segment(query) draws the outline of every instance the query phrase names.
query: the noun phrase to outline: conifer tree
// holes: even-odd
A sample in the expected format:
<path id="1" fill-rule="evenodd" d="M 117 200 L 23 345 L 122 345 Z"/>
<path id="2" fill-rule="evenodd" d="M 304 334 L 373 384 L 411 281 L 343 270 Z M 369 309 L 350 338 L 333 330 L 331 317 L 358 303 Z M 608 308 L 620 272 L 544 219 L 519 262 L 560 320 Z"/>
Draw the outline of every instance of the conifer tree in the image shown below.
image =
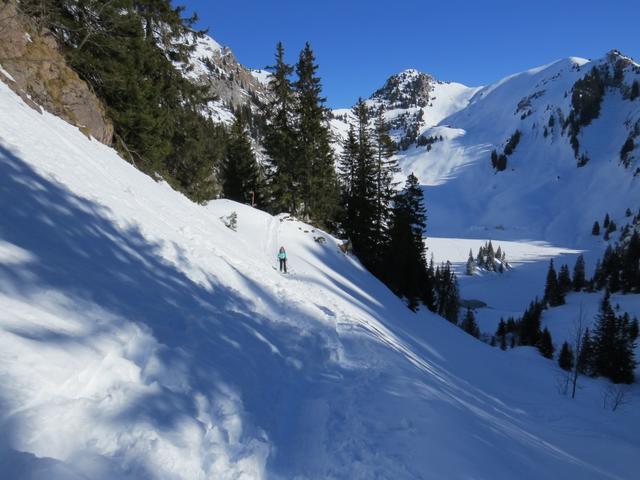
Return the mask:
<path id="1" fill-rule="evenodd" d="M 415 311 L 422 296 L 422 290 L 427 280 L 426 275 L 424 234 L 426 226 L 426 212 L 423 201 L 423 194 L 417 179 L 412 173 L 407 179 L 403 190 L 396 196 L 391 225 L 390 243 L 385 264 L 385 275 L 389 282 L 390 287 L 399 295 L 406 298 L 411 309 Z"/>
<path id="2" fill-rule="evenodd" d="M 601 235 L 600 234 L 600 226 L 598 221 L 595 221 L 592 230 L 592 235 L 597 236 Z"/>
<path id="3" fill-rule="evenodd" d="M 558 286 L 560 290 L 562 296 L 566 295 L 572 288 L 572 282 L 571 277 L 568 266 L 565 264 L 563 264 L 558 275 Z"/>
<path id="4" fill-rule="evenodd" d="M 558 360 L 558 365 L 559 363 L 560 368 L 566 371 L 572 371 L 574 364 L 574 357 L 573 352 L 569 344 L 565 341 L 562 345 Z"/>
<path id="5" fill-rule="evenodd" d="M 589 328 L 586 328 L 581 341 L 581 347 L 578 353 L 576 363 L 577 361 L 577 371 L 581 374 L 590 376 L 594 374 L 594 358 L 595 354 L 593 340 Z"/>
<path id="6" fill-rule="evenodd" d="M 564 304 L 564 295 L 561 290 L 559 285 L 557 276 L 552 259 L 550 262 L 545 287 L 544 296 L 544 300 L 548 305 L 552 306 L 556 306 Z"/>
<path id="7" fill-rule="evenodd" d="M 57 39 L 68 64 L 87 82 L 106 107 L 115 129 L 115 146 L 137 167 L 150 174 L 159 175 L 195 200 L 202 201 L 213 197 L 217 189 L 213 173 L 222 157 L 224 137 L 219 128 L 200 114 L 210 97 L 204 87 L 197 86 L 186 78 L 176 65 L 187 65 L 189 56 L 195 47 L 194 41 L 201 33 L 193 30 L 194 18 L 183 18 L 184 9 L 172 6 L 168 0 L 129 0 L 102 2 L 97 0 L 69 1 L 23 0 L 19 8 L 29 8 L 36 3 L 46 6 L 43 22 Z"/>
<path id="8" fill-rule="evenodd" d="M 358 151 L 359 147 L 354 126 L 350 124 L 347 136 L 342 145 L 343 149 L 342 153 L 338 161 L 338 176 L 341 187 L 341 202 L 343 217 L 343 228 L 350 237 L 352 232 L 350 226 L 356 225 L 358 212 L 357 207 L 359 205 L 355 197 L 357 177 L 358 159 Z"/>
<path id="9" fill-rule="evenodd" d="M 270 200 L 271 212 L 276 213 L 287 211 L 292 214 L 297 214 L 302 202 L 302 186 L 301 181 L 302 173 L 295 154 L 295 135 L 293 121 L 293 114 L 295 101 L 290 77 L 293 71 L 293 67 L 285 62 L 283 45 L 280 41 L 276 46 L 275 65 L 267 68 L 271 73 L 268 86 L 270 94 L 270 101 L 266 103 L 263 111 L 266 121 L 264 140 L 265 152 L 269 160 L 270 170 L 269 174 Z"/>
<path id="10" fill-rule="evenodd" d="M 543 356 L 550 359 L 553 358 L 553 354 L 555 349 L 553 345 L 552 340 L 550 333 L 546 327 L 542 331 L 539 341 L 537 345 L 538 349 Z"/>
<path id="11" fill-rule="evenodd" d="M 294 111 L 297 119 L 295 130 L 295 154 L 297 166 L 296 170 L 300 175 L 302 203 L 302 214 L 315 223 L 325 226 L 333 221 L 337 212 L 339 200 L 339 191 L 336 177 L 327 116 L 328 111 L 324 106 L 325 99 L 321 95 L 322 88 L 317 72 L 318 68 L 310 44 L 306 43 L 300 54 L 295 70 L 298 78 L 293 85 L 297 100 Z"/>
<path id="12" fill-rule="evenodd" d="M 260 177 L 259 167 L 252 149 L 248 135 L 242 120 L 238 117 L 232 125 L 227 144 L 227 150 L 221 171 L 223 194 L 225 198 L 245 203 L 251 203 L 253 193 L 253 199 L 256 203 L 260 203 L 261 196 Z"/>
<path id="13" fill-rule="evenodd" d="M 518 333 L 519 335 L 519 344 L 532 346 L 537 345 L 541 335 L 540 324 L 541 326 L 541 318 L 543 307 L 543 303 L 536 298 L 525 311 L 519 323 Z"/>
<path id="14" fill-rule="evenodd" d="M 392 211 L 392 205 L 396 192 L 397 185 L 394 181 L 394 177 L 400 170 L 397 162 L 393 157 L 395 150 L 395 144 L 389 135 L 389 129 L 384 119 L 382 111 L 379 111 L 375 119 L 372 138 L 375 158 L 374 171 L 375 184 L 374 199 L 375 204 L 374 225 L 374 238 L 371 239 L 380 254 L 385 250 L 389 241 L 388 229 Z"/>
<path id="15" fill-rule="evenodd" d="M 480 336 L 480 331 L 475 319 L 475 316 L 473 312 L 469 307 L 467 310 L 460 326 L 465 332 L 477 338 L 481 337 Z"/>
<path id="16" fill-rule="evenodd" d="M 503 318 L 501 318 L 498 326 L 496 330 L 496 336 L 499 337 L 504 337 L 506 334 L 506 325 Z"/>
<path id="17" fill-rule="evenodd" d="M 486 266 L 488 270 L 495 271 L 495 254 L 491 240 L 488 242 L 487 253 L 487 257 Z"/>
<path id="18" fill-rule="evenodd" d="M 470 276 L 471 275 L 473 275 L 475 267 L 475 261 L 474 259 L 472 250 L 470 248 L 469 255 L 466 265 L 466 274 Z"/>
<path id="19" fill-rule="evenodd" d="M 451 267 L 450 262 L 447 262 L 436 269 L 433 282 L 435 297 L 435 311 L 442 316 L 454 324 L 458 324 L 459 308 L 459 290 L 456 276 Z"/>
<path id="20" fill-rule="evenodd" d="M 610 379 L 615 383 L 632 383 L 634 379 L 635 362 L 634 358 L 633 345 L 629 338 L 628 325 L 625 325 L 623 319 L 616 316 L 610 303 L 610 296 L 608 290 L 602 299 L 594 333 L 594 369 L 596 374 L 604 376 Z"/>
<path id="21" fill-rule="evenodd" d="M 581 253 L 576 260 L 574 268 L 573 279 L 573 287 L 576 292 L 583 290 L 586 286 L 586 278 L 584 257 Z"/>
<path id="22" fill-rule="evenodd" d="M 639 333 L 639 326 L 638 319 L 634 317 L 634 320 L 630 323 L 628 333 L 629 337 L 629 341 L 633 343 L 637 340 Z"/>
<path id="23" fill-rule="evenodd" d="M 369 124 L 370 116 L 368 106 L 360 98 L 352 110 L 355 121 L 352 136 L 347 138 L 347 142 L 340 164 L 341 175 L 343 186 L 343 207 L 346 212 L 345 232 L 352 242 L 354 251 L 366 267 L 375 274 L 379 276 L 381 256 L 378 251 L 378 247 L 372 240 L 376 235 L 375 225 L 376 219 L 375 199 L 376 181 L 375 159 Z M 346 182 L 347 174 L 351 179 L 349 186 Z"/>

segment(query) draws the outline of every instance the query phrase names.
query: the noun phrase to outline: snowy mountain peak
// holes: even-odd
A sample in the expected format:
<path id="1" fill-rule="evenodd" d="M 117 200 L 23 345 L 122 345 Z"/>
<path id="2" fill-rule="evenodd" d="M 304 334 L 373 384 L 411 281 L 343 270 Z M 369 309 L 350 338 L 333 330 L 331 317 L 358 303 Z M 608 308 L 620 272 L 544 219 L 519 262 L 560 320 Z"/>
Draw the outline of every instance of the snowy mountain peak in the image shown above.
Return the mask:
<path id="1" fill-rule="evenodd" d="M 445 118 L 467 106 L 470 100 L 479 89 L 466 86 L 460 83 L 440 81 L 428 74 L 415 69 L 406 69 L 388 78 L 382 87 L 375 91 L 366 102 L 374 114 L 382 113 L 390 128 L 391 135 L 401 150 L 405 150 L 419 139 L 419 135 L 427 128 L 437 125 Z M 343 109 L 333 111 L 335 116 L 332 127 L 337 137 L 342 138 L 347 130 L 346 123 L 348 116 Z"/>
<path id="2" fill-rule="evenodd" d="M 425 107 L 429 102 L 429 95 L 433 88 L 433 84 L 436 82 L 432 76 L 414 69 L 409 69 L 401 72 L 390 77 L 381 88 L 374 92 L 370 99 L 383 104 L 388 108 L 399 108 L 404 109 L 412 107 Z"/>
<path id="3" fill-rule="evenodd" d="M 616 49 L 613 49 L 608 52 L 605 57 L 610 63 L 614 64 L 620 61 L 625 65 L 630 65 L 636 67 L 640 67 L 640 65 L 633 58 L 626 55 Z"/>

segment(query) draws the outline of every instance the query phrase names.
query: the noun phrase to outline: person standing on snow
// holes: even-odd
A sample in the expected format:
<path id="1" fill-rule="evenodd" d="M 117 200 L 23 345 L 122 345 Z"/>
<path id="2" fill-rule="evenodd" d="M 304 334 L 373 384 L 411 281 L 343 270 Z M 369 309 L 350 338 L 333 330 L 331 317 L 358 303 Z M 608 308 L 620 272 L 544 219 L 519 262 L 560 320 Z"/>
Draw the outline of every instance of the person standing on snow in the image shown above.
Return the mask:
<path id="1" fill-rule="evenodd" d="M 285 250 L 283 246 L 281 246 L 278 254 L 277 257 L 279 261 L 279 265 L 280 271 L 281 272 L 287 273 L 287 255 Z"/>

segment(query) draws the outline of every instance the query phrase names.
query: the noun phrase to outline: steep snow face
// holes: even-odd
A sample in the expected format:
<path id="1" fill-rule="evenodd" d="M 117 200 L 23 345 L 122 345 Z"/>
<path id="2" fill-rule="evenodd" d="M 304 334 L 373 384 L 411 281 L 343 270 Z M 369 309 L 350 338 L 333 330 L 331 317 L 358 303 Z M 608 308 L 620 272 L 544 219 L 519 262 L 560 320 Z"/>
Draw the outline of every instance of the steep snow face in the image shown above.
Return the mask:
<path id="1" fill-rule="evenodd" d="M 413 314 L 352 258 L 339 252 L 336 239 L 284 215 L 275 217 L 234 202 L 216 201 L 202 207 L 134 169 L 111 150 L 53 116 L 31 109 L 0 83 L 0 258 L 0 461 L 6 478 L 90 479 L 423 478 L 525 478 L 631 479 L 637 472 L 639 410 L 626 408 L 614 414 L 601 408 L 601 382 L 585 380 L 579 399 L 571 403 L 556 393 L 553 364 L 526 348 L 506 353 L 476 341 L 448 322 L 429 313 Z M 275 270 L 275 254 L 282 244 L 288 249 L 290 276 Z M 238 215 L 236 232 L 222 222 L 234 212 Z"/>

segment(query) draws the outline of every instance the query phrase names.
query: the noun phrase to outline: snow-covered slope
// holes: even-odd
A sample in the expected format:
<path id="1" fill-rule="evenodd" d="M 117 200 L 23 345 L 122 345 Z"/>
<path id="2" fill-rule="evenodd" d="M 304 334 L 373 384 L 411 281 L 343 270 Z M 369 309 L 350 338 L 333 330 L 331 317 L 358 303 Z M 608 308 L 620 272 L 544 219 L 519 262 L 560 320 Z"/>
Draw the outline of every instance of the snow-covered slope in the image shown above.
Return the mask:
<path id="1" fill-rule="evenodd" d="M 627 138 L 640 128 L 640 98 L 630 99 L 629 94 L 634 81 L 640 80 L 640 67 L 617 52 L 611 52 L 605 58 L 590 62 L 584 59 L 570 58 L 508 77 L 478 91 L 466 107 L 441 120 L 439 124 L 424 131 L 425 136 L 442 135 L 445 141 L 434 143 L 430 149 L 415 146 L 399 155 L 404 172 L 413 172 L 428 186 L 426 193 L 429 206 L 431 231 L 437 235 L 493 236 L 496 226 L 501 228 L 495 235 L 507 239 L 530 239 L 560 242 L 570 246 L 588 246 L 591 225 L 608 211 L 619 221 L 628 207 L 635 209 L 640 195 L 636 173 L 638 167 L 637 152 L 629 154 L 630 166 L 622 166 L 620 151 Z M 577 81 L 585 77 L 594 67 L 609 73 L 599 114 L 588 126 L 582 126 L 576 137 L 579 143 L 577 152 L 572 149 L 567 120 L 575 109 L 572 103 L 572 90 Z M 491 167 L 490 156 L 492 150 L 502 153 L 506 143 L 517 129 L 522 139 L 508 159 L 507 170 L 498 173 Z M 589 159 L 586 165 L 578 169 L 578 159 L 584 155 Z M 617 67 L 622 73 L 620 80 L 614 79 Z"/>
<path id="2" fill-rule="evenodd" d="M 601 410 L 601 382 L 587 381 L 575 403 L 557 395 L 553 364 L 526 348 L 504 353 L 477 341 L 442 319 L 428 313 L 413 314 L 353 259 L 340 253 L 333 238 L 285 216 L 276 217 L 224 200 L 200 206 L 135 170 L 112 151 L 57 118 L 34 111 L 0 83 L 0 406 L 0 464 L 5 478 L 64 479 L 334 478 L 533 479 L 543 478 L 630 479 L 637 473 L 640 417 L 636 408 L 613 412 Z M 278 246 L 287 247 L 292 274 L 284 277 L 273 268 Z M 237 231 L 232 231 L 219 219 L 235 211 L 239 217 Z"/>

